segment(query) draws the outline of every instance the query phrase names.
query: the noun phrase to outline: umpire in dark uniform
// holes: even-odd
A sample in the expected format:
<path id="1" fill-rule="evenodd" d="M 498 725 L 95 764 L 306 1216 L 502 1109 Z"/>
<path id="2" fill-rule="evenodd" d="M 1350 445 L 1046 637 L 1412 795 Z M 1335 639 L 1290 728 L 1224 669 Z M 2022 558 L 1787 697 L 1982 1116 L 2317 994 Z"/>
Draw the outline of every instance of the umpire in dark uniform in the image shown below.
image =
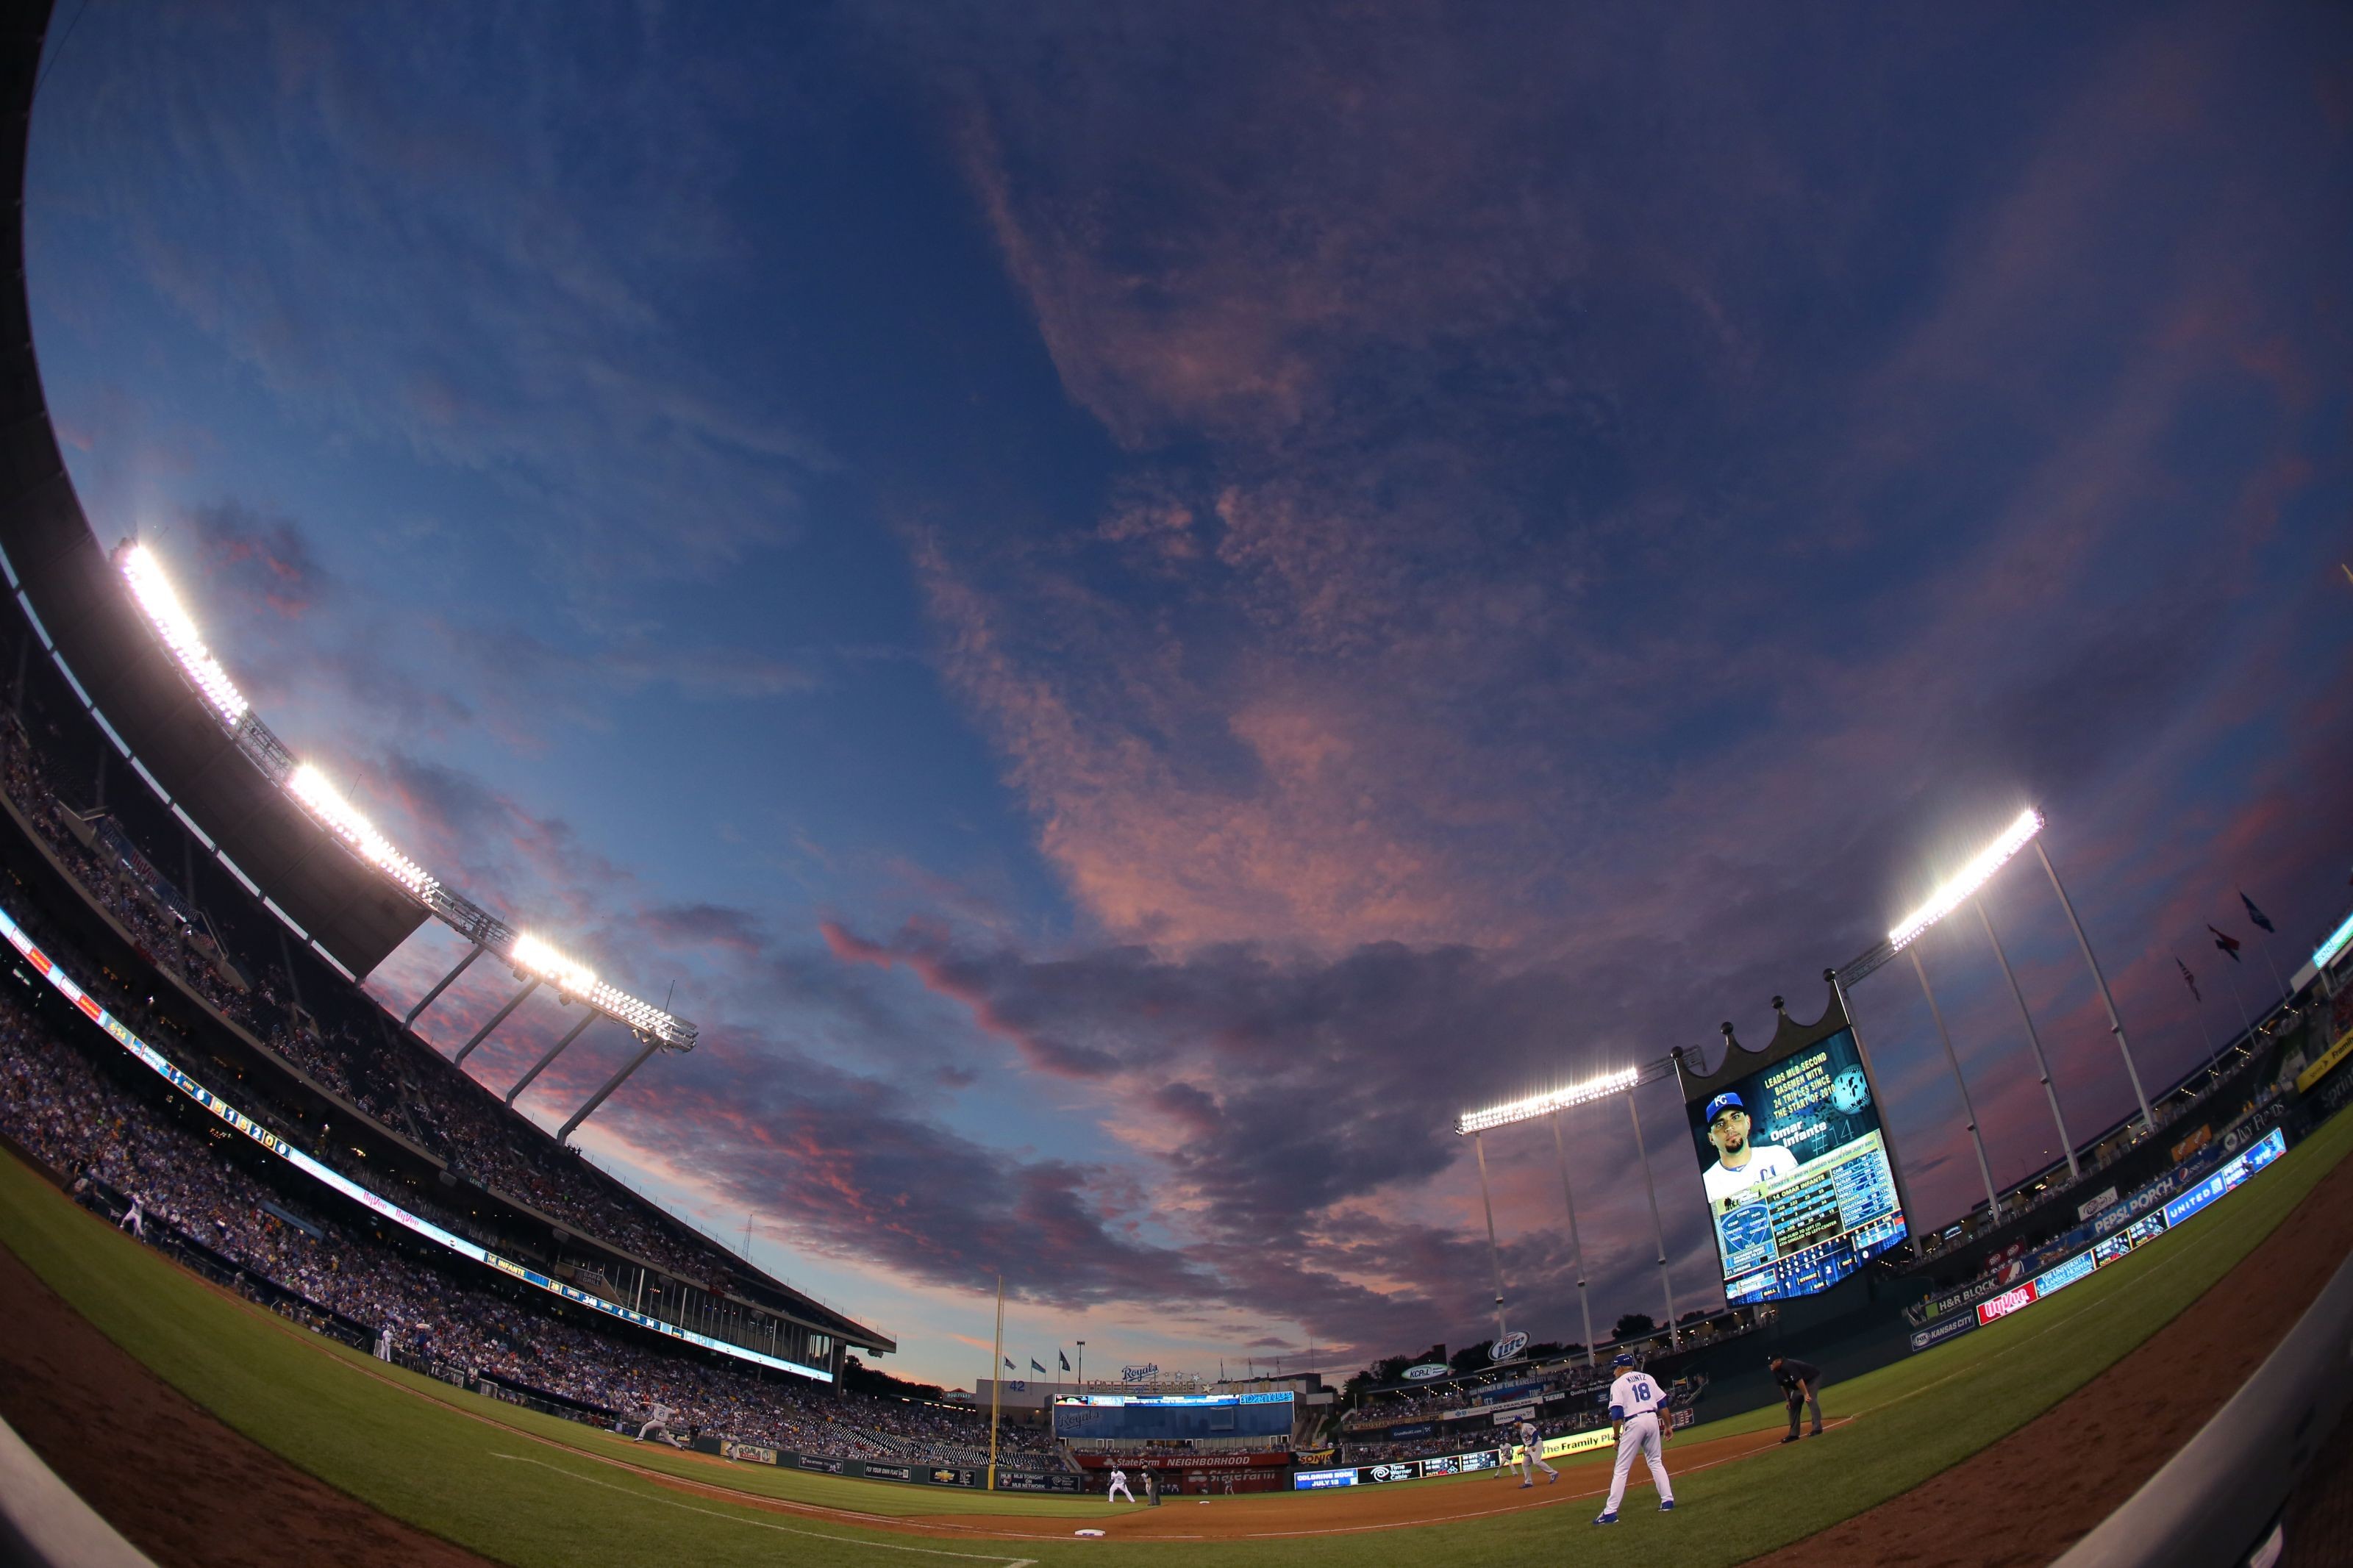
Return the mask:
<path id="1" fill-rule="evenodd" d="M 1811 1409 L 1811 1436 L 1821 1436 L 1823 1427 L 1818 1391 L 1822 1377 L 1820 1368 L 1809 1363 L 1776 1353 L 1768 1357 L 1768 1364 L 1784 1395 L 1789 1416 L 1789 1432 L 1781 1441 L 1789 1444 L 1799 1440 L 1801 1415 Z"/>

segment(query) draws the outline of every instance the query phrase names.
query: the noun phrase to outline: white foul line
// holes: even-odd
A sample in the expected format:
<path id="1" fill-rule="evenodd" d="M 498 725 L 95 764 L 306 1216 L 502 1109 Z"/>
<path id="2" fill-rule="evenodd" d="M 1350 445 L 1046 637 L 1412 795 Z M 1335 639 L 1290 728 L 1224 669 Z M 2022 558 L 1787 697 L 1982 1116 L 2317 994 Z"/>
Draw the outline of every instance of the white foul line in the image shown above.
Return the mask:
<path id="1" fill-rule="evenodd" d="M 490 1457 L 533 1465 L 581 1483 L 621 1492 L 633 1498 L 750 1527 L 880 1550 L 1003 1563 L 1008 1568 L 1034 1568 L 1036 1560 L 965 1552 L 871 1541 L 821 1532 L 699 1507 L 670 1498 L 648 1494 L 558 1467 L 532 1457 L 493 1452 Z"/>

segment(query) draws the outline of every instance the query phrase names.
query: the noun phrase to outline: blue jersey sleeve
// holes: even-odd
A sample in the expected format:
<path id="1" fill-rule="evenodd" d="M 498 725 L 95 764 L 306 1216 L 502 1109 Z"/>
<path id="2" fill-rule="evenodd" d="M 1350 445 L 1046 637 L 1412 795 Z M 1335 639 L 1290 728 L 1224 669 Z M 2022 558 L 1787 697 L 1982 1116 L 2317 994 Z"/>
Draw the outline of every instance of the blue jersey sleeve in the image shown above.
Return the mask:
<path id="1" fill-rule="evenodd" d="M 1626 1413 L 1621 1405 L 1612 1405 L 1610 1408 L 1610 1415 L 1613 1420 L 1622 1420 L 1626 1418 Z"/>

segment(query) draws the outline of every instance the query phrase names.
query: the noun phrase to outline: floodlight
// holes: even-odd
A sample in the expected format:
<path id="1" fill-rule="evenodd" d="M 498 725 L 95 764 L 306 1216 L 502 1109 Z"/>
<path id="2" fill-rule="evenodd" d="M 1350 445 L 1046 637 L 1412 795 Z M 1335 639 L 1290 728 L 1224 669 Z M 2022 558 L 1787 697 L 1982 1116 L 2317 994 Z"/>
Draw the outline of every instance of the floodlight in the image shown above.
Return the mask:
<path id="1" fill-rule="evenodd" d="M 1994 876 L 2006 862 L 2030 843 L 2044 825 L 2044 817 L 2030 806 L 1991 844 L 1982 850 L 1926 902 L 1888 932 L 1891 950 L 1901 951 L 1963 903 Z"/>
<path id="2" fill-rule="evenodd" d="M 2325 971 L 2353 942 L 2353 916 L 2349 916 L 2315 952 L 2312 961 L 2316 971 Z"/>
<path id="3" fill-rule="evenodd" d="M 671 1015 L 601 981 L 593 970 L 528 932 L 517 934 L 507 956 L 517 966 L 556 985 L 561 993 L 581 998 L 592 1006 L 640 1033 L 651 1033 L 673 1043 L 681 1025 Z"/>
<path id="4" fill-rule="evenodd" d="M 593 970 L 528 932 L 517 935 L 510 956 L 516 964 L 555 984 L 561 991 L 585 996 L 600 983 Z"/>
<path id="5" fill-rule="evenodd" d="M 139 606 L 187 679 L 233 731 L 250 706 L 204 643 L 195 623 L 177 595 L 153 552 L 145 544 L 132 542 L 118 553 L 119 565 Z"/>
<path id="6" fill-rule="evenodd" d="M 315 766 L 306 763 L 299 765 L 288 778 L 286 788 L 319 819 L 364 859 L 391 877 L 421 901 L 427 901 L 438 886 L 437 879 L 398 851 L 372 822 L 340 795 Z"/>
<path id="7" fill-rule="evenodd" d="M 1640 1079 L 1640 1068 L 1630 1068 L 1482 1110 L 1465 1113 L 1458 1118 L 1457 1134 L 1469 1134 L 1533 1119 L 1631 1089 Z"/>

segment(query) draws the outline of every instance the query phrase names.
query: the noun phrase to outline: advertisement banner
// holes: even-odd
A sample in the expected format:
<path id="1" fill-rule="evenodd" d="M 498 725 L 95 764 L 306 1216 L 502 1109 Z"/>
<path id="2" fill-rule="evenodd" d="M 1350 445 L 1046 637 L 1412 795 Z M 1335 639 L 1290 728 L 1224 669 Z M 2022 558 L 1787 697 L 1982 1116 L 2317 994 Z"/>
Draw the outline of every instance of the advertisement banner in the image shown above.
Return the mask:
<path id="1" fill-rule="evenodd" d="M 2353 1031 L 2349 1031 L 2338 1038 L 2328 1049 L 2297 1074 L 2295 1082 L 2299 1093 L 2310 1092 L 2311 1089 L 2353 1054 Z"/>
<path id="2" fill-rule="evenodd" d="M 2036 1287 L 2032 1281 L 2028 1281 L 1978 1305 L 1976 1310 L 1979 1323 L 1990 1323 L 2032 1304 L 2037 1299 Z"/>
<path id="3" fill-rule="evenodd" d="M 2079 1220 L 2088 1220 L 2118 1202 L 2118 1193 L 2116 1187 L 2110 1185 L 2076 1206 Z"/>
<path id="4" fill-rule="evenodd" d="M 1927 1328 L 1915 1331 L 1910 1336 L 1910 1347 L 1913 1352 L 1920 1352 L 1980 1326 L 1978 1317 L 1973 1313 L 1949 1315 Z"/>
<path id="5" fill-rule="evenodd" d="M 1873 1099 L 1852 1031 L 1847 1028 L 1752 1073 L 1687 1108 L 1715 1230 L 1727 1300 L 1736 1304 L 1810 1294 L 1836 1284 L 1870 1258 L 1905 1240 L 1908 1235 Z"/>
<path id="6" fill-rule="evenodd" d="M 1302 1470 L 1294 1472 L 1293 1479 L 1294 1489 L 1326 1489 L 1357 1485 L 1357 1470 L 1354 1468 L 1321 1470 Z"/>

